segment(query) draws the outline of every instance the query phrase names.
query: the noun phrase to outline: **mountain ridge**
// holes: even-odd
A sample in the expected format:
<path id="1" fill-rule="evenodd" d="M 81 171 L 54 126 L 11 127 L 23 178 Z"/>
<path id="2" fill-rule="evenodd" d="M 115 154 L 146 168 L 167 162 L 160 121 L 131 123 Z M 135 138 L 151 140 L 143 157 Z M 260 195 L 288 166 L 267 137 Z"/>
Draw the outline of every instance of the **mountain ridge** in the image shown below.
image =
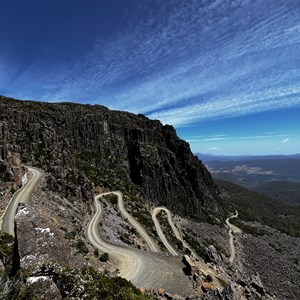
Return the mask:
<path id="1" fill-rule="evenodd" d="M 101 105 L 85 105 L 74 103 L 49 103 L 30 101 L 21 101 L 1 96 L 0 101 L 1 108 L 0 117 L 0 139 L 3 149 L 7 143 L 15 146 L 15 152 L 19 152 L 22 162 L 36 165 L 42 168 L 48 173 L 47 182 L 52 189 L 65 193 L 66 197 L 76 199 L 81 198 L 88 202 L 92 200 L 93 188 L 98 185 L 113 189 L 121 189 L 128 193 L 141 195 L 147 202 L 167 206 L 183 214 L 198 218 L 204 217 L 208 215 L 225 218 L 223 205 L 217 187 L 210 174 L 200 160 L 192 154 L 188 143 L 178 138 L 175 129 L 169 125 L 162 125 L 158 120 L 151 120 L 140 114 L 136 115 L 127 112 L 111 111 Z"/>

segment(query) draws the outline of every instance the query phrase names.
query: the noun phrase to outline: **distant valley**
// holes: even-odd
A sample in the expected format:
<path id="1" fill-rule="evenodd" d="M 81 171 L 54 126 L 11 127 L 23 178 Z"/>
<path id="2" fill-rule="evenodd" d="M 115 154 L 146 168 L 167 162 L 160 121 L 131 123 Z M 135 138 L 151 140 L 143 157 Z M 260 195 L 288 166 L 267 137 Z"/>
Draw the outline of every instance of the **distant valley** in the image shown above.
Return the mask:
<path id="1" fill-rule="evenodd" d="M 272 198 L 290 203 L 300 203 L 300 155 L 298 154 L 286 156 L 282 155 L 260 156 L 217 156 L 201 154 L 196 154 L 204 163 L 215 178 L 231 182 L 247 188 L 264 194 Z"/>

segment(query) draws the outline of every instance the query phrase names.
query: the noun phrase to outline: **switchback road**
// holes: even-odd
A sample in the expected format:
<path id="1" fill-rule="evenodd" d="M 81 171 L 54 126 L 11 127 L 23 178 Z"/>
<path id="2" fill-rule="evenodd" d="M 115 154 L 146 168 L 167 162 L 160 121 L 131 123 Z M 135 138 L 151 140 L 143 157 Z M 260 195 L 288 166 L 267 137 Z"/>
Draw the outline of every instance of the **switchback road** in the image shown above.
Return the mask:
<path id="1" fill-rule="evenodd" d="M 133 216 L 128 213 L 124 206 L 124 204 L 123 197 L 121 192 L 117 191 L 118 192 L 111 192 L 116 195 L 117 195 L 118 199 L 118 207 L 120 211 L 124 218 L 128 220 L 131 224 L 138 232 L 148 245 L 150 249 L 151 252 L 155 252 L 157 253 L 161 252 L 158 246 L 155 242 L 148 234 L 144 228 Z"/>
<path id="2" fill-rule="evenodd" d="M 152 219 L 155 225 L 158 234 L 160 238 L 168 250 L 172 255 L 178 255 L 177 251 L 170 244 L 167 240 L 162 230 L 159 222 L 157 218 L 157 214 L 161 211 L 165 211 L 167 215 L 167 219 L 173 233 L 178 240 L 182 242 L 183 247 L 189 249 L 189 250 L 193 256 L 199 260 L 201 259 L 196 255 L 196 254 L 184 240 L 180 232 L 176 226 L 175 225 L 172 219 L 171 213 L 167 208 L 163 207 L 156 207 L 152 209 L 151 213 Z"/>
<path id="3" fill-rule="evenodd" d="M 180 258 L 176 257 L 168 257 L 161 254 L 145 252 L 137 249 L 129 248 L 113 245 L 105 241 L 101 236 L 99 223 L 102 218 L 104 212 L 100 201 L 101 197 L 107 193 L 95 196 L 95 203 L 96 211 L 89 224 L 86 231 L 86 236 L 88 241 L 102 252 L 107 252 L 112 260 L 116 263 L 120 276 L 129 280 L 137 287 L 152 288 L 164 288 L 169 292 L 184 295 L 190 295 L 193 291 L 189 283 L 188 279 L 182 271 L 183 265 Z"/>
<path id="4" fill-rule="evenodd" d="M 164 234 L 161 227 L 159 222 L 157 218 L 157 214 L 161 211 L 163 210 L 163 211 L 167 212 L 168 220 L 169 223 L 172 228 L 174 234 L 175 234 L 174 229 L 177 230 L 171 218 L 170 212 L 165 208 L 163 207 L 157 207 L 153 209 L 151 213 L 152 219 L 154 223 L 159 237 L 169 252 L 173 255 L 178 255 L 178 254 L 174 247 L 169 243 Z"/>

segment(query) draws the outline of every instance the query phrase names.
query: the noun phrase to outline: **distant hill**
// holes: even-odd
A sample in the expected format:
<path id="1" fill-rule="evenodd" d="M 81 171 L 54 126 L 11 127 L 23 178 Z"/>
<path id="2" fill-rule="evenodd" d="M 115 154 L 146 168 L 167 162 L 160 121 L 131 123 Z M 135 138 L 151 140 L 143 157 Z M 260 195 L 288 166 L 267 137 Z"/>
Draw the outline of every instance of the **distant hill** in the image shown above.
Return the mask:
<path id="1" fill-rule="evenodd" d="M 229 156 L 223 155 L 225 156 L 219 155 L 221 156 L 209 154 L 196 153 L 194 154 L 205 163 L 211 161 L 235 161 L 256 160 L 266 160 L 273 159 L 277 160 L 282 159 L 293 158 L 300 159 L 300 154 L 284 155 L 262 155 L 258 156 L 252 155 L 227 155 Z"/>
<path id="2" fill-rule="evenodd" d="M 248 188 L 254 189 L 262 184 L 265 184 L 274 181 L 300 182 L 300 154 L 286 156 L 282 155 L 270 156 L 217 156 L 197 154 L 200 160 L 201 159 L 215 178 L 217 178 L 235 183 Z"/>
<path id="3" fill-rule="evenodd" d="M 300 204 L 300 154 L 288 155 L 253 156 L 217 156 L 206 154 L 196 154 L 204 163 L 212 174 L 214 178 L 230 182 L 246 188 L 254 190 L 263 194 L 271 198 L 292 204 Z"/>

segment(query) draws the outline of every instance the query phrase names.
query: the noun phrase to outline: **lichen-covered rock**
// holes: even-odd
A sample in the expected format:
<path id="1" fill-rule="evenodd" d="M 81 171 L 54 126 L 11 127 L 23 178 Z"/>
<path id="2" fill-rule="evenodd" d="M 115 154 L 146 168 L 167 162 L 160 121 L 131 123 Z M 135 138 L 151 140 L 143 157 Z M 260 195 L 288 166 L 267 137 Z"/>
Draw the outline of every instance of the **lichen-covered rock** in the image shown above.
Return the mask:
<path id="1" fill-rule="evenodd" d="M 22 178 L 26 172 L 26 168 L 21 165 L 20 153 L 19 152 L 19 147 L 15 145 L 7 143 L 8 144 L 0 144 L 0 188 L 5 186 L 6 188 L 16 190 L 22 186 Z M 1 121 L 0 124 L 1 126 Z"/>
<path id="2" fill-rule="evenodd" d="M 252 275 L 251 277 L 251 281 L 250 283 L 253 289 L 256 290 L 257 293 L 261 295 L 265 295 L 266 293 L 265 289 L 261 281 L 261 279 L 259 275 L 260 274 L 255 274 L 257 275 Z"/>
<path id="3" fill-rule="evenodd" d="M 215 264 L 220 264 L 222 262 L 222 258 L 220 254 L 217 252 L 216 248 L 212 245 L 210 245 L 207 250 L 206 257 L 206 262 L 212 263 Z"/>
<path id="4" fill-rule="evenodd" d="M 52 262 L 56 262 L 64 265 L 68 264 L 70 257 L 70 249 L 66 242 L 64 237 L 58 229 L 50 223 L 47 219 L 32 208 L 20 203 L 17 209 L 15 217 L 15 245 L 19 258 L 21 268 L 33 270 L 45 264 Z"/>
<path id="5" fill-rule="evenodd" d="M 62 299 L 62 297 L 58 288 L 54 282 L 49 277 L 45 276 L 32 276 L 28 278 L 27 279 L 27 285 L 32 285 L 34 288 L 34 292 L 37 299 L 42 300 L 58 300 Z"/>
<path id="6" fill-rule="evenodd" d="M 26 175 L 27 169 L 21 165 L 20 155 L 18 146 L 4 142 L 0 137 L 0 216 L 3 216 L 7 205 L 13 193 L 23 185 Z M 2 131 L 2 137 L 4 133 L 2 129 L 2 124 L 0 120 L 0 136 Z M 0 225 L 1 227 L 1 220 Z"/>

